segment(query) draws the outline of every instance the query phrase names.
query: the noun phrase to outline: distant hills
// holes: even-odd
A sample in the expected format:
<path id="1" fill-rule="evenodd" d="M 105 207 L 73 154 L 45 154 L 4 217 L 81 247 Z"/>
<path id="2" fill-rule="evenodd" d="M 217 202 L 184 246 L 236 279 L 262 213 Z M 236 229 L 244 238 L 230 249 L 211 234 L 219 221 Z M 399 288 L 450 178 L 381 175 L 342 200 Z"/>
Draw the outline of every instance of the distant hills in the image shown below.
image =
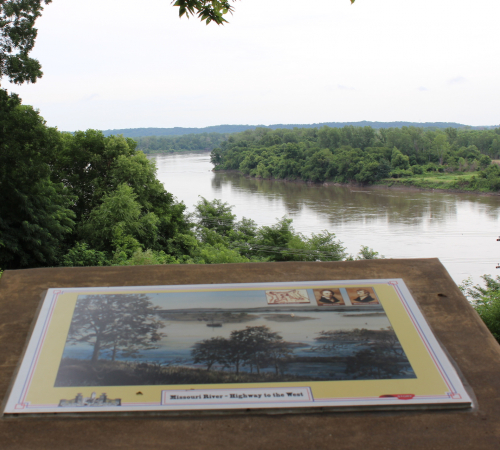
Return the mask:
<path id="1" fill-rule="evenodd" d="M 362 121 L 358 122 L 331 122 L 308 124 L 275 124 L 267 126 L 263 125 L 220 125 L 201 128 L 185 128 L 181 127 L 167 128 L 133 128 L 123 129 L 103 130 L 104 136 L 115 135 L 120 135 L 133 138 L 151 136 L 178 136 L 190 134 L 213 133 L 235 133 L 247 130 L 252 130 L 258 127 L 273 129 L 278 129 L 285 128 L 289 129 L 298 128 L 317 128 L 325 126 L 336 128 L 341 128 L 347 126 L 353 126 L 360 127 L 369 126 L 376 129 L 381 128 L 399 128 L 404 126 L 408 127 L 437 128 L 443 129 L 447 127 L 477 130 L 495 128 L 495 126 L 472 126 L 451 122 L 405 122 L 401 121 L 395 122 L 383 122 Z"/>

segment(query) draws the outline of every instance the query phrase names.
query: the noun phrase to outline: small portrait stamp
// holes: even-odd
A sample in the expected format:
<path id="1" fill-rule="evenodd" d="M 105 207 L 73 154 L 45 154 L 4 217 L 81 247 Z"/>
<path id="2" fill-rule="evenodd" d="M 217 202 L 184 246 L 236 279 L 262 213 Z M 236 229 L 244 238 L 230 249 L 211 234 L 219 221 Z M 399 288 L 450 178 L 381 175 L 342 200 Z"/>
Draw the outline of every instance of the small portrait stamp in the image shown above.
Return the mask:
<path id="1" fill-rule="evenodd" d="M 327 288 L 323 289 L 315 289 L 313 290 L 318 306 L 336 306 L 345 305 L 345 303 L 340 292 L 340 289 L 336 288 Z"/>
<path id="2" fill-rule="evenodd" d="M 353 288 L 346 288 L 347 293 L 353 305 L 376 305 L 380 304 L 380 303 L 375 293 L 373 288 L 369 287 L 357 287 Z"/>

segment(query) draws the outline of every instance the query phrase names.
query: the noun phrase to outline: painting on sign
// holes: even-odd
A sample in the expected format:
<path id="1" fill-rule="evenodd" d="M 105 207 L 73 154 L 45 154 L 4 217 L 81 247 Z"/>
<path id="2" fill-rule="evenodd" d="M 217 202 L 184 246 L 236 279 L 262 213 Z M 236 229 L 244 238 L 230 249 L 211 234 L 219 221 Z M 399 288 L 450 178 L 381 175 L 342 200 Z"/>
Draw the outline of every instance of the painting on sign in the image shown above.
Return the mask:
<path id="1" fill-rule="evenodd" d="M 428 328 L 402 280 L 328 281 L 310 282 L 172 286 L 50 289 L 44 301 L 5 409 L 5 414 L 57 412 L 163 410 L 257 408 L 349 406 L 397 407 L 396 401 L 405 400 L 405 405 L 468 405 L 470 401 L 457 375 Z"/>
<path id="2" fill-rule="evenodd" d="M 270 309 L 266 304 L 292 305 L 309 301 L 307 290 L 260 291 L 256 290 L 242 293 L 246 307 L 234 308 L 234 293 L 225 292 L 199 293 L 197 299 L 191 294 L 185 300 L 181 294 L 141 294 L 81 295 L 77 300 L 55 383 L 55 387 L 74 386 L 102 386 L 246 383 L 370 379 L 404 379 L 416 377 L 412 367 L 382 307 L 363 314 L 355 307 L 342 311 L 288 308 Z M 340 293 L 330 290 L 312 290 L 314 295 L 322 295 L 318 301 L 345 303 L 336 299 L 335 294 L 341 298 Z M 196 306 L 202 303 L 211 307 L 200 308 Z M 270 303 L 270 298 L 279 300 Z"/>

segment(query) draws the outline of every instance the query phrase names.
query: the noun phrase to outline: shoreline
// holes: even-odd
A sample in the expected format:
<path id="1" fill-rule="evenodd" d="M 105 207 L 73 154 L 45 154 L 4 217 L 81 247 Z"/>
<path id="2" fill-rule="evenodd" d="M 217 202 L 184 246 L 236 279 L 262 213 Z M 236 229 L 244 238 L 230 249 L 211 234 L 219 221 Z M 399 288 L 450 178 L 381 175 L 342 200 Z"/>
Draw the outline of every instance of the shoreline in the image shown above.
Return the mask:
<path id="1" fill-rule="evenodd" d="M 390 183 L 384 183 L 380 182 L 376 184 L 363 184 L 354 182 L 344 183 L 332 182 L 334 181 L 317 182 L 307 181 L 299 179 L 294 180 L 288 179 L 254 177 L 242 174 L 239 170 L 234 169 L 226 170 L 218 170 L 212 169 L 212 172 L 217 173 L 233 173 L 238 174 L 250 179 L 274 181 L 278 182 L 303 184 L 320 187 L 335 186 L 353 188 L 359 188 L 369 190 L 390 190 L 415 192 L 422 191 L 432 191 L 447 192 L 457 194 L 469 194 L 485 196 L 499 196 L 500 192 L 484 192 L 472 190 L 464 190 L 452 188 L 448 189 L 444 188 L 434 188 L 430 187 L 426 188 L 412 185 L 405 185 L 396 181 Z"/>

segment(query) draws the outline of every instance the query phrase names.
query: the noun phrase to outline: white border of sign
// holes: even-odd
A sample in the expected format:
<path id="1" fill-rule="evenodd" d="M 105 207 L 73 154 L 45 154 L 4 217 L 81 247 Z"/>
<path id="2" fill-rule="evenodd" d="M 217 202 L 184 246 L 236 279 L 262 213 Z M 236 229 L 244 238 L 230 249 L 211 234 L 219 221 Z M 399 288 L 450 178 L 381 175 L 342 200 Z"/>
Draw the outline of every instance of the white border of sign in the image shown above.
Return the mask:
<path id="1" fill-rule="evenodd" d="M 472 407 L 472 401 L 456 371 L 436 339 L 402 279 L 373 279 L 371 280 L 333 280 L 298 282 L 222 284 L 118 287 L 70 288 L 49 289 L 43 303 L 21 365 L 4 410 L 4 414 L 68 413 L 99 412 L 211 410 L 257 409 L 320 408 L 351 407 L 363 409 L 392 408 L 426 405 L 432 407 Z M 126 293 L 160 291 L 235 289 L 241 290 L 247 288 L 278 289 L 293 286 L 303 289 L 316 287 L 320 285 L 340 286 L 353 285 L 377 286 L 381 284 L 391 285 L 397 294 L 405 310 L 448 389 L 443 395 L 423 395 L 419 396 L 402 393 L 392 396 L 341 398 L 314 398 L 311 388 L 302 386 L 292 387 L 247 387 L 241 384 L 236 388 L 204 389 L 173 390 L 166 386 L 159 386 L 159 397 L 157 402 L 143 403 L 122 403 L 118 405 L 93 406 L 92 400 L 81 406 L 60 408 L 57 404 L 46 405 L 30 404 L 26 398 L 51 321 L 53 312 L 61 294 L 72 293 L 85 294 L 127 291 Z"/>

